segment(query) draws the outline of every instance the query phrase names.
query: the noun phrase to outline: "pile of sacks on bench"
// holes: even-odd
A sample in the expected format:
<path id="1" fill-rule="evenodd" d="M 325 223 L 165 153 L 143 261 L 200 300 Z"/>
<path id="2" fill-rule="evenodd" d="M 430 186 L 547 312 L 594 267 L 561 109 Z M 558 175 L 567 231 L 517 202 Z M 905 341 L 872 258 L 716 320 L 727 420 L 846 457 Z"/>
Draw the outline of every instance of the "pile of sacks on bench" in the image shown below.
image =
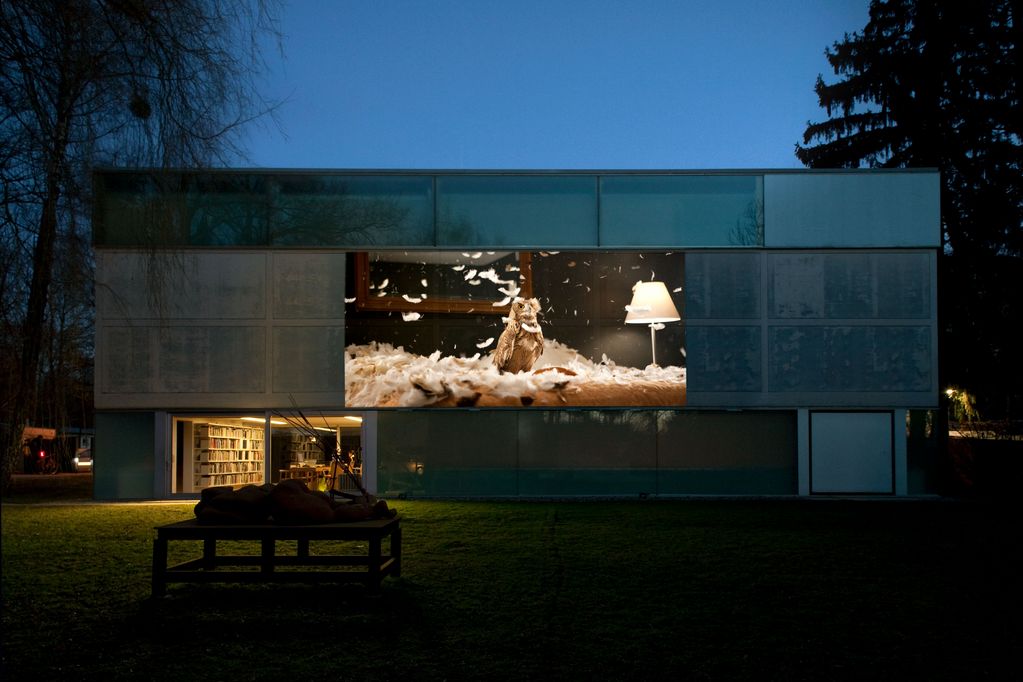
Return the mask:
<path id="1" fill-rule="evenodd" d="M 252 524 L 272 522 L 291 525 L 360 521 L 395 516 L 395 510 L 389 509 L 385 501 L 370 496 L 366 498 L 361 496 L 335 500 L 325 493 L 309 489 L 303 482 L 296 480 L 285 480 L 275 485 L 269 484 L 261 486 L 247 485 L 235 490 L 230 486 L 211 487 L 203 490 L 199 501 L 194 510 L 198 523 L 213 525 L 236 524 Z"/>

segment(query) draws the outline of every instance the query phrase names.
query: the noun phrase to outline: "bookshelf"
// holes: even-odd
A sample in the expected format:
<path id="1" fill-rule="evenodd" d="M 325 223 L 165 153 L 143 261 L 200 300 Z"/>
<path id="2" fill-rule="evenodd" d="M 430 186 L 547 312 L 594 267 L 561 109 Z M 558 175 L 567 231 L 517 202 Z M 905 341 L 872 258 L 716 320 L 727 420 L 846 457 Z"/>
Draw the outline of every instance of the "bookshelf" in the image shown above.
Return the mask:
<path id="1" fill-rule="evenodd" d="M 260 485 L 264 483 L 264 431 L 262 427 L 210 423 L 194 423 L 192 430 L 192 450 L 193 454 L 192 491 L 198 491 L 208 487 L 229 485 L 237 487 L 248 484 Z"/>
<path id="2" fill-rule="evenodd" d="M 286 462 L 289 466 L 315 466 L 324 464 L 326 457 L 319 444 L 315 442 L 312 437 L 297 433 L 293 433 L 288 446 Z"/>

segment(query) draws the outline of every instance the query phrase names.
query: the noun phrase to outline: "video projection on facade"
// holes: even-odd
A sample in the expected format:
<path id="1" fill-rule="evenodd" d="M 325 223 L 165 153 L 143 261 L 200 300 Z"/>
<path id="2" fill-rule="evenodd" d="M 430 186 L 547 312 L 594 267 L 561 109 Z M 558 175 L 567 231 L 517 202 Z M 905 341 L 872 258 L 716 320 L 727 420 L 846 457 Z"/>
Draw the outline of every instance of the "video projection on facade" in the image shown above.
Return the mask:
<path id="1" fill-rule="evenodd" d="M 345 403 L 348 408 L 596 407 L 683 406 L 686 402 L 683 292 L 684 260 L 681 252 L 455 251 L 369 251 L 349 254 L 345 330 Z"/>

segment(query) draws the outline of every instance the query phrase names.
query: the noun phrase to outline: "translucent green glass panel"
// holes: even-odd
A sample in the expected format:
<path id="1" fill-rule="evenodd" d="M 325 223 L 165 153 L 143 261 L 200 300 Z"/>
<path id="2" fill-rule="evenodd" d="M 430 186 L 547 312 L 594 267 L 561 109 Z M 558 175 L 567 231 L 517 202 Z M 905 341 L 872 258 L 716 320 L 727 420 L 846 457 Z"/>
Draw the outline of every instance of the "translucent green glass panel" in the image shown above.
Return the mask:
<path id="1" fill-rule="evenodd" d="M 517 423 L 517 413 L 508 411 L 483 412 L 380 412 L 378 416 L 378 489 L 385 495 L 433 496 L 516 496 L 517 445 L 515 438 Z"/>
<path id="2" fill-rule="evenodd" d="M 96 180 L 93 229 L 96 244 L 114 246 L 130 246 L 154 244 L 171 246 L 188 245 L 189 239 L 183 199 L 183 177 L 179 175 L 157 175 L 141 173 L 106 173 L 98 175 Z"/>
<path id="3" fill-rule="evenodd" d="M 254 246 L 267 244 L 268 218 L 266 198 L 270 178 L 263 175 L 237 174 L 211 174 L 207 176 L 186 176 L 185 189 L 185 204 L 186 220 L 189 227 L 189 243 L 194 246 Z"/>
<path id="4" fill-rule="evenodd" d="M 296 174 L 277 176 L 273 204 L 272 244 L 276 245 L 299 246 L 432 246 L 434 242 L 433 211 L 433 181 L 431 176 L 353 176 Z"/>
<path id="5" fill-rule="evenodd" d="M 759 246 L 763 245 L 763 176 L 693 175 L 621 175 L 601 177 L 600 226 L 600 246 L 628 247 L 684 245 L 688 247 L 728 247 Z"/>
<path id="6" fill-rule="evenodd" d="M 657 447 L 658 455 L 658 494 L 797 494 L 796 440 L 796 417 L 793 411 L 724 413 L 710 412 L 663 412 L 658 413 Z"/>
<path id="7" fill-rule="evenodd" d="M 154 462 L 155 430 L 154 417 L 152 412 L 116 413 L 99 411 L 95 416 L 95 456 L 102 464 L 98 464 L 93 475 L 94 497 L 98 500 L 131 499 L 150 499 L 154 493 Z"/>
<path id="8" fill-rule="evenodd" d="M 260 246 L 267 244 L 268 226 L 267 194 L 268 177 L 263 175 L 226 173 L 181 174 L 132 173 L 103 174 L 98 185 L 95 228 L 97 244 L 106 245 L 143 246 Z"/>
<path id="9" fill-rule="evenodd" d="M 862 169 L 838 172 L 770 174 L 766 176 L 767 248 L 939 247 L 940 243 L 940 176 L 937 172 L 916 170 L 871 170 Z"/>
<path id="10" fill-rule="evenodd" d="M 574 247 L 651 247 L 662 248 L 763 245 L 763 179 L 754 175 L 619 175 L 535 173 L 442 175 L 369 173 L 364 174 L 225 172 L 177 173 L 105 171 L 97 174 L 97 200 L 94 226 L 97 245 L 214 246 L 301 246 L 409 248 L 476 248 L 529 247 L 559 250 Z"/>
<path id="11" fill-rule="evenodd" d="M 494 175 L 490 176 L 440 176 L 437 180 L 437 246 L 458 247 L 477 245 L 500 246 L 542 246 L 549 248 L 596 245 L 597 205 L 597 176 L 512 176 Z"/>
<path id="12" fill-rule="evenodd" d="M 646 495 L 735 494 L 791 495 L 797 493 L 796 420 L 794 411 L 752 411 L 743 413 L 659 411 L 509 411 L 467 412 L 382 411 L 378 415 L 378 486 L 384 495 L 475 497 L 613 496 L 634 497 Z"/>
<path id="13" fill-rule="evenodd" d="M 531 413 L 519 413 L 518 435 L 519 451 L 519 493 L 526 496 L 565 495 L 636 495 L 654 493 L 657 461 L 656 442 L 656 413 L 649 411 L 624 411 L 614 412 L 592 411 L 544 411 Z"/>

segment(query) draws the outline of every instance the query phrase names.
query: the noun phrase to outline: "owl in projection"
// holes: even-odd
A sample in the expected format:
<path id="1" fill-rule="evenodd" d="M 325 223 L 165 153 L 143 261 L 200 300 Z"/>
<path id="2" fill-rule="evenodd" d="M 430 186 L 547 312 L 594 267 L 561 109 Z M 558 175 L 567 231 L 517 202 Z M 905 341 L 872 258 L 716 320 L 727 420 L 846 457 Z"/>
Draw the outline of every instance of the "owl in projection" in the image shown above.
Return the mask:
<path id="1" fill-rule="evenodd" d="M 512 303 L 509 315 L 506 319 L 506 327 L 499 339 L 493 358 L 495 366 L 502 372 L 515 372 L 529 371 L 543 352 L 544 342 L 543 335 L 537 317 L 540 307 L 538 300 L 534 298 L 530 299 L 516 298 Z"/>

